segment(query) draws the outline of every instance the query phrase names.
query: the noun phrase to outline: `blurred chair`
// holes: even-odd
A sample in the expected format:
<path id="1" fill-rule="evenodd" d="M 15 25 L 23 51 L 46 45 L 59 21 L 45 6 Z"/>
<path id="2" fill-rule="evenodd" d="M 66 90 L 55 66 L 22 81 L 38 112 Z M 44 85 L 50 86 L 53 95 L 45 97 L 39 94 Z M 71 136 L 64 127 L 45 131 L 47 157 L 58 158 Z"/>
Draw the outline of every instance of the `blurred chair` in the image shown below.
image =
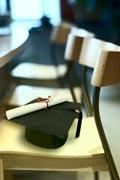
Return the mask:
<path id="1" fill-rule="evenodd" d="M 22 105 L 31 100 L 39 96 L 48 97 L 49 95 L 54 97 L 56 96 L 60 96 L 58 97 L 65 95 L 63 96 L 68 96 L 74 100 L 75 101 L 79 101 L 80 103 L 80 93 L 79 87 L 74 87 L 73 86 L 73 84 L 70 78 L 71 70 L 75 62 L 75 61 L 67 61 L 67 65 L 68 69 L 65 75 L 65 79 L 68 84 L 68 87 L 66 88 L 44 88 L 36 86 L 20 85 L 16 86 L 15 90 L 13 92 L 11 97 L 9 101 L 8 98 L 5 100 L 6 104 L 9 104 L 9 106 L 18 106 Z M 78 47 L 77 48 L 79 52 L 76 56 L 76 57 L 73 57 L 73 60 L 76 58 L 78 59 L 84 36 L 80 35 L 80 32 L 81 30 L 76 30 L 77 32 L 79 31 L 79 35 L 75 35 L 75 33 L 72 33 L 71 36 L 77 36 L 79 40 L 79 43 L 78 40 L 75 44 L 77 43 Z M 68 40 L 68 44 L 72 43 L 73 43 Z M 69 47 L 72 49 L 73 47 L 74 46 Z M 67 47 L 65 51 L 67 51 L 68 48 Z M 74 89 L 74 93 L 73 91 L 73 87 Z M 83 34 L 83 29 L 82 32 Z M 66 45 L 68 46 L 70 45 Z M 89 36 L 89 33 L 88 34 Z M 91 37 L 91 34 L 90 35 Z"/>
<path id="2" fill-rule="evenodd" d="M 52 64 L 50 65 L 39 64 L 35 63 L 25 62 L 21 63 L 14 68 L 11 73 L 11 76 L 12 78 L 16 83 L 23 84 L 46 86 L 50 86 L 58 84 L 62 82 L 61 79 L 62 78 L 63 78 L 65 74 L 67 69 L 65 64 L 59 64 L 59 58 L 62 58 L 58 56 L 60 56 L 59 49 L 58 49 L 60 45 L 62 46 L 66 44 L 67 40 L 67 37 L 70 31 L 73 26 L 72 24 L 65 23 L 61 23 L 61 24 L 53 28 L 53 30 L 51 34 L 50 47 L 50 56 Z M 24 73 L 20 73 L 23 72 L 24 70 Z M 47 53 L 49 52 L 44 52 Z"/>
<path id="3" fill-rule="evenodd" d="M 51 55 L 52 65 L 44 65 L 33 63 L 26 62 L 22 63 L 20 63 L 16 68 L 15 67 L 11 73 L 11 75 L 13 79 L 21 84 L 37 85 L 45 86 L 45 85 L 49 86 L 56 83 L 63 87 L 65 83 L 66 74 L 69 74 L 70 68 L 72 66 L 70 63 L 66 65 L 65 63 L 63 64 L 59 64 L 60 54 L 59 50 L 60 46 L 60 45 L 64 45 L 66 44 L 68 35 L 70 31 L 74 34 L 78 34 L 81 36 L 88 36 L 92 37 L 95 35 L 83 29 L 78 29 L 78 28 L 73 26 L 72 24 L 63 23 L 53 29 L 53 31 L 51 35 Z M 20 73 L 23 71 L 24 69 L 24 73 Z"/>
<path id="4" fill-rule="evenodd" d="M 109 170 L 107 164 L 106 157 L 103 150 L 97 129 L 95 124 L 94 117 L 83 118 L 81 129 L 81 133 L 79 138 L 75 140 L 71 139 L 73 133 L 74 133 L 76 125 L 74 123 L 70 130 L 68 139 L 64 146 L 56 150 L 45 149 L 33 145 L 29 143 L 24 139 L 23 135 L 24 131 L 24 127 L 13 123 L 4 119 L 0 123 L 0 130 L 1 134 L 0 143 L 1 158 L 4 165 L 3 168 L 8 170 L 15 169 L 22 170 L 26 169 L 31 170 L 36 170 L 63 171 L 76 171 L 88 169 L 95 171 Z M 82 46 L 80 56 L 80 63 L 86 66 L 95 67 L 95 61 L 101 61 L 102 57 L 104 59 L 108 57 L 103 55 L 106 46 L 106 49 L 111 49 L 113 51 L 119 48 L 113 44 L 104 42 L 105 46 L 101 46 L 104 48 L 99 49 L 96 59 L 94 55 L 94 60 L 90 58 L 87 62 L 87 58 L 83 58 L 84 53 L 84 46 Z M 82 45 L 86 45 L 86 41 L 90 42 L 96 41 L 94 42 L 98 43 L 102 41 L 92 38 L 85 38 Z M 97 71 L 95 68 L 95 72 L 102 72 L 97 66 Z M 65 95 L 64 90 L 60 95 Z M 69 57 L 69 59 L 72 59 L 72 53 Z M 94 111 L 96 110 L 96 106 L 94 106 Z M 8 133 L 5 132 L 10 132 L 8 137 Z M 1 169 L 1 175 L 3 172 Z M 109 73 L 111 71 L 109 68 Z M 107 70 L 108 72 L 108 67 Z M 113 58 L 114 61 L 114 57 Z"/>
<path id="5" fill-rule="evenodd" d="M 35 86 L 22 85 L 18 85 L 14 88 L 16 89 L 12 89 L 11 93 L 8 94 L 4 100 L 3 104 L 7 105 L 7 109 L 8 108 L 16 106 L 19 106 L 24 104 L 29 101 L 30 101 L 35 98 L 40 96 L 45 97 L 51 96 L 55 97 L 57 96 L 62 97 L 63 95 L 66 96 L 66 95 L 70 97 L 71 100 L 72 98 L 72 96 L 70 92 L 69 88 L 52 88 Z M 77 91 L 77 97 L 78 95 L 77 99 L 80 99 L 79 90 L 78 88 L 75 88 L 75 91 Z"/>

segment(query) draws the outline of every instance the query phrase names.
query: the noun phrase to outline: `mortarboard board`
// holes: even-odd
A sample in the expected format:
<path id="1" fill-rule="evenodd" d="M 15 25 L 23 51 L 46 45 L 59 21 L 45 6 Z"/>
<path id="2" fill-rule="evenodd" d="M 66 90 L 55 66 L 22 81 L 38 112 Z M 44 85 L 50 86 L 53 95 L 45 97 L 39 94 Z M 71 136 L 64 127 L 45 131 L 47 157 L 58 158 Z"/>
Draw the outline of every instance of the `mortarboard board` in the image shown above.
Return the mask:
<path id="1" fill-rule="evenodd" d="M 9 110 L 6 113 L 7 119 L 25 126 L 25 136 L 27 140 L 36 145 L 48 148 L 57 148 L 63 145 L 65 142 L 67 138 L 68 134 L 68 132 L 73 122 L 76 117 L 78 118 L 78 121 L 76 129 L 76 138 L 79 137 L 81 124 L 82 116 L 82 114 L 80 108 L 80 103 L 70 102 L 64 99 L 59 99 L 51 100 L 42 98 L 38 98 L 34 100 L 23 106 Z"/>

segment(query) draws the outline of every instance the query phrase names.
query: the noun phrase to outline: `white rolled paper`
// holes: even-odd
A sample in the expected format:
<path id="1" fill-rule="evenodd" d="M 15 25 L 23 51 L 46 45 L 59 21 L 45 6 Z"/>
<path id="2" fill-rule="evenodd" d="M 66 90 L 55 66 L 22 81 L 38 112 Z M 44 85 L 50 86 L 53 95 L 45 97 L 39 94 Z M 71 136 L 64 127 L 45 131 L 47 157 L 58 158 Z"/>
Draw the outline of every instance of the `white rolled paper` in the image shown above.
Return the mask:
<path id="1" fill-rule="evenodd" d="M 25 105 L 12 109 L 11 109 L 7 111 L 6 112 L 6 116 L 8 120 L 9 120 L 16 117 L 20 116 L 36 111 L 43 109 L 47 107 L 47 103 L 45 102 L 36 102 L 34 103 L 33 103 Z M 53 99 L 50 99 L 50 102 L 49 100 L 48 105 L 49 107 L 55 105 L 68 101 L 69 101 L 68 98 L 57 98 Z"/>

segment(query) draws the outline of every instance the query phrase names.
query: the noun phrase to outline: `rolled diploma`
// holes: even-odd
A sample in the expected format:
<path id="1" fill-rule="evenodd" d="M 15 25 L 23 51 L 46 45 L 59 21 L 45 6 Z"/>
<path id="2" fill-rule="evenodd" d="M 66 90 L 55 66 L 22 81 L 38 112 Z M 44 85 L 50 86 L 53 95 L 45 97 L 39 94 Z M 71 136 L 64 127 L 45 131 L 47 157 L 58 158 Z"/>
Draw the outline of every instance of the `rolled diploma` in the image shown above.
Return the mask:
<path id="1" fill-rule="evenodd" d="M 33 103 L 21 106 L 10 110 L 6 111 L 6 116 L 8 120 L 12 119 L 13 118 L 20 116 L 36 111 L 46 108 L 47 108 L 47 103 L 45 102 L 35 102 L 37 103 Z M 53 99 L 52 101 L 52 99 L 48 102 L 48 106 L 51 106 L 56 105 L 63 102 L 70 101 L 66 98 L 57 98 Z"/>

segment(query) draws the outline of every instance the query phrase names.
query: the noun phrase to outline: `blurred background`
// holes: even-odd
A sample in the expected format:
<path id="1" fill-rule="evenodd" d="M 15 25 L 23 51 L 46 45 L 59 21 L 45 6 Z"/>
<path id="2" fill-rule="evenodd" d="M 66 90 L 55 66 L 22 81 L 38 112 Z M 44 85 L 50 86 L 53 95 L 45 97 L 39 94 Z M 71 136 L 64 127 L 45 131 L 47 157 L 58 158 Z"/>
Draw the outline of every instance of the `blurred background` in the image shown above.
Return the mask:
<path id="1" fill-rule="evenodd" d="M 0 0 L 0 27 L 5 27 L 11 21 L 30 21 L 34 22 L 33 25 L 34 26 L 40 25 L 40 19 L 44 16 L 50 17 L 50 21 L 52 25 L 56 25 L 62 21 L 67 21 L 72 22 L 78 25 L 79 27 L 84 28 L 91 31 L 95 33 L 97 37 L 117 44 L 120 45 L 120 38 L 119 34 L 120 28 L 120 0 L 46 0 L 48 1 L 42 0 L 19 0 L 21 1 L 15 0 Z"/>

